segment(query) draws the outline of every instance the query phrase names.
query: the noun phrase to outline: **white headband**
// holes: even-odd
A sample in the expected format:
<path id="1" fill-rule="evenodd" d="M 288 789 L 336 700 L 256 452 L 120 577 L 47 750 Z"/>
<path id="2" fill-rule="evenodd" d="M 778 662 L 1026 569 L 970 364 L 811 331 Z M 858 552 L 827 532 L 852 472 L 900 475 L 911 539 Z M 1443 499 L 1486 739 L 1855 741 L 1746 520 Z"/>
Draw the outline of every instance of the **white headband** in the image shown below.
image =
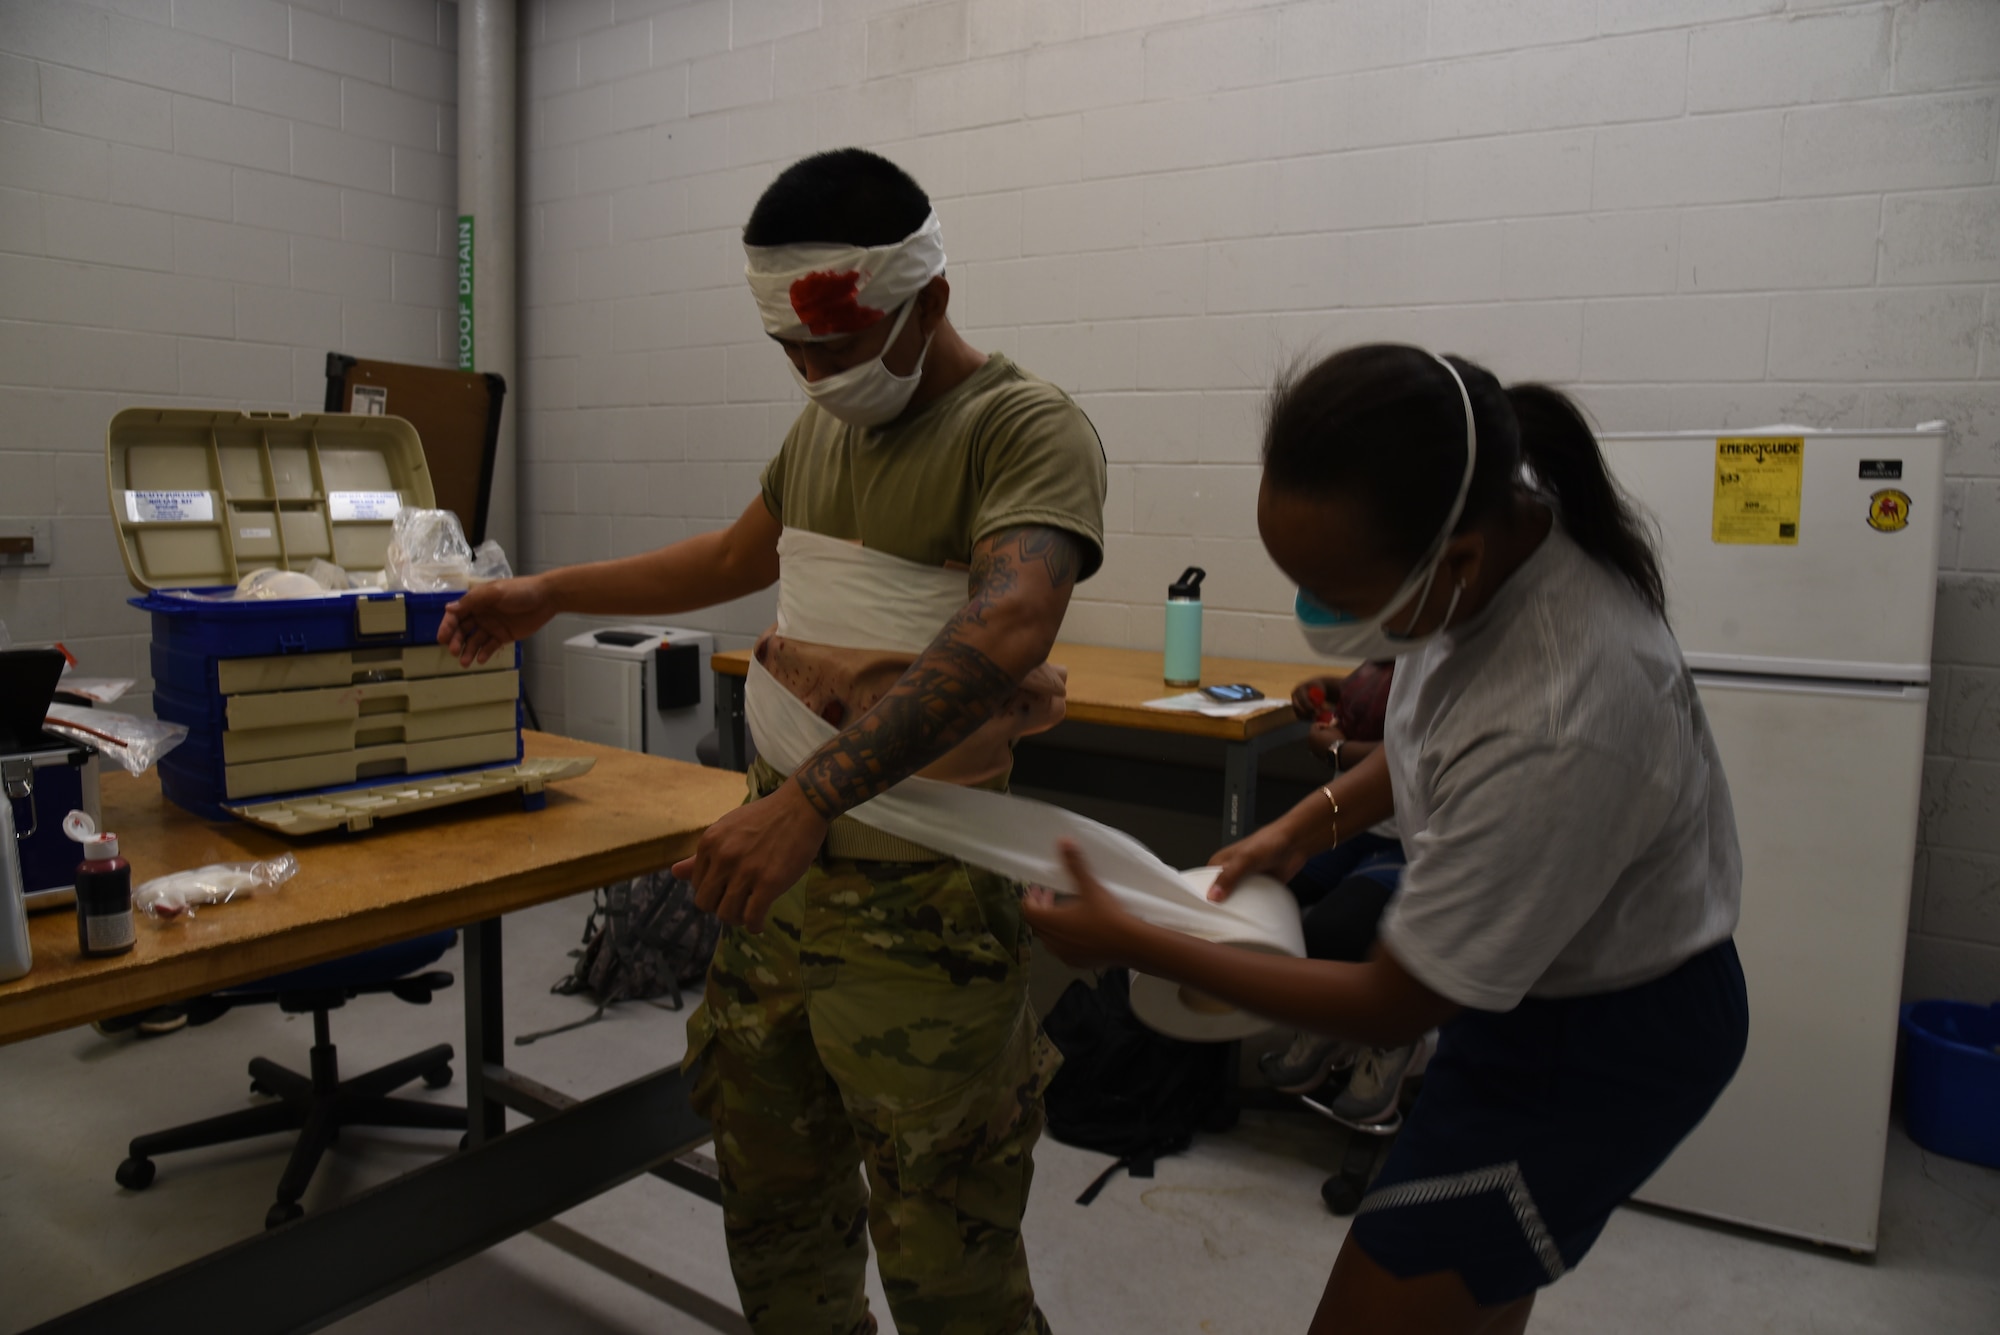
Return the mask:
<path id="1" fill-rule="evenodd" d="M 904 304 L 946 268 L 940 221 L 933 210 L 918 229 L 899 243 L 865 248 L 836 243 L 812 243 L 766 247 L 746 245 L 746 275 L 768 334 L 791 341 L 826 341 L 867 327 Z"/>

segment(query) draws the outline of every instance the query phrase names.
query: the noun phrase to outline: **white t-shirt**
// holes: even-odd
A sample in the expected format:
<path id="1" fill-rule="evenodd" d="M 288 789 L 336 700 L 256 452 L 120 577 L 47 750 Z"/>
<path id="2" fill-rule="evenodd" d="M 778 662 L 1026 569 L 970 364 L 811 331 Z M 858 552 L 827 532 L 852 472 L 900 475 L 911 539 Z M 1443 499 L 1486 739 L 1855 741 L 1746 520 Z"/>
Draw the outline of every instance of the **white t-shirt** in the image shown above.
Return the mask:
<path id="1" fill-rule="evenodd" d="M 1379 933 L 1385 946 L 1420 982 L 1465 1007 L 1504 1012 L 1526 996 L 1565 997 L 1620 990 L 1657 978 L 1734 933 L 1742 868 L 1733 811 L 1717 749 L 1674 635 L 1620 574 L 1583 553 L 1558 525 L 1479 614 L 1398 660 L 1387 713 L 1386 738 L 1396 814 L 1409 865 Z"/>

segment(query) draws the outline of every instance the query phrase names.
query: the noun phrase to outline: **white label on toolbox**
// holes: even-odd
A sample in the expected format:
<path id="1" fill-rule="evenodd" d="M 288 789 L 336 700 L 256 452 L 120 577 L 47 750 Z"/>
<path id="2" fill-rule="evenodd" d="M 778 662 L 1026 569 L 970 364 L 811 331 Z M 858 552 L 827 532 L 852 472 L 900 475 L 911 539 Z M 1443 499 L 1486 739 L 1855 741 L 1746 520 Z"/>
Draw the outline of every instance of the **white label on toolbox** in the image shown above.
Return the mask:
<path id="1" fill-rule="evenodd" d="M 238 530 L 239 537 L 246 540 L 269 539 L 273 537 L 273 530 L 268 527 L 245 527 Z"/>
<path id="2" fill-rule="evenodd" d="M 402 504 L 400 493 L 395 491 L 336 491 L 327 493 L 331 518 L 336 521 L 393 521 Z"/>
<path id="3" fill-rule="evenodd" d="M 213 494 L 206 491 L 128 490 L 124 492 L 129 523 L 174 523 L 213 522 L 214 516 Z"/>

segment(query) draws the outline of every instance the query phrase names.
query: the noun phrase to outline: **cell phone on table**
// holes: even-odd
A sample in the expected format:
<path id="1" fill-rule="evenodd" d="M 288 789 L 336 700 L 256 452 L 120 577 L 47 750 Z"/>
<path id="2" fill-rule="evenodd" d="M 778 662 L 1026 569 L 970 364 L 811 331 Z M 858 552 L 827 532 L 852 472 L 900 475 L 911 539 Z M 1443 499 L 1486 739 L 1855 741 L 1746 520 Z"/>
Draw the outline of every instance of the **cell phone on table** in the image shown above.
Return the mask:
<path id="1" fill-rule="evenodd" d="M 1220 703 L 1232 703 L 1254 701 L 1264 698 L 1263 693 L 1253 686 L 1244 683 L 1211 685 L 1200 688 L 1200 693 Z"/>

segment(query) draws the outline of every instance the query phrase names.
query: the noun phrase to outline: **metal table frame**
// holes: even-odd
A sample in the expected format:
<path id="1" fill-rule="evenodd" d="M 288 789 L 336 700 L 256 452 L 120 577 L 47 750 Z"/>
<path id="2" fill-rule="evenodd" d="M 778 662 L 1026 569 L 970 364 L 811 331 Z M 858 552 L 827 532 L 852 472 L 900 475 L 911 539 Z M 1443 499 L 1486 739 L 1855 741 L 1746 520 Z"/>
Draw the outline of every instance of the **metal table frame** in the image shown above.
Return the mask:
<path id="1" fill-rule="evenodd" d="M 470 1128 L 465 1149 L 359 1195 L 161 1274 L 32 1328 L 31 1335 L 152 1331 L 162 1335 L 246 1335 L 316 1330 L 647 1172 L 716 1202 L 721 1197 L 711 1162 L 690 1152 L 710 1138 L 708 1125 L 689 1107 L 685 1080 L 677 1064 L 588 1099 L 576 1100 L 505 1068 L 501 920 L 495 917 L 464 928 L 465 1082 Z M 504 1129 L 507 1108 L 533 1119 L 513 1132 Z"/>

